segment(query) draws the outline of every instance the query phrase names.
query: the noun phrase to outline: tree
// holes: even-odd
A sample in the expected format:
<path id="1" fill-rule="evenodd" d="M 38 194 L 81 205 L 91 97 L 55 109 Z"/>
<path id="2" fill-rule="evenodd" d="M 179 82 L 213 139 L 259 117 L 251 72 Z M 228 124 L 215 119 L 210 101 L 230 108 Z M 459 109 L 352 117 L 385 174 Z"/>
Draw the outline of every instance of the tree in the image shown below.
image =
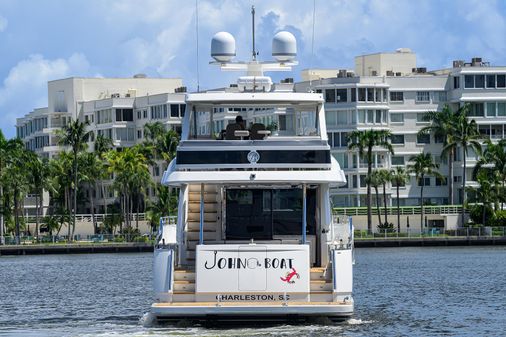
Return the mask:
<path id="1" fill-rule="evenodd" d="M 121 152 L 115 151 L 109 151 L 106 155 L 108 163 L 108 171 L 115 174 L 114 188 L 120 193 L 120 197 L 122 212 L 124 214 L 125 224 L 127 228 L 131 227 L 130 222 L 132 207 L 132 197 L 134 193 L 139 193 L 139 189 L 144 188 L 151 183 L 151 177 L 146 159 L 139 145 L 128 148 L 124 148 Z"/>
<path id="2" fill-rule="evenodd" d="M 103 201 L 104 213 L 107 217 L 107 205 L 106 194 L 104 185 L 104 181 L 107 177 L 107 169 L 106 165 L 107 163 L 105 155 L 113 146 L 112 140 L 102 135 L 98 135 L 95 141 L 94 146 L 94 151 L 95 155 L 99 161 L 99 162 L 102 167 L 100 171 L 99 176 L 97 177 L 100 182 L 100 187 Z"/>
<path id="3" fill-rule="evenodd" d="M 390 171 L 386 169 L 381 169 L 378 171 L 379 179 L 380 177 L 380 182 L 383 188 L 383 201 L 385 216 L 385 226 L 389 225 L 388 221 L 387 208 L 387 206 L 386 185 L 391 181 L 391 178 Z"/>
<path id="4" fill-rule="evenodd" d="M 58 131 L 59 143 L 61 145 L 69 146 L 73 157 L 72 159 L 73 165 L 73 205 L 71 215 L 72 213 L 72 237 L 74 232 L 76 223 L 77 202 L 78 182 L 78 154 L 85 150 L 87 146 L 87 141 L 91 132 L 86 130 L 88 122 L 81 122 L 78 118 L 68 124 L 62 129 Z M 69 236 L 69 241 L 72 239 Z"/>
<path id="5" fill-rule="evenodd" d="M 499 199 L 501 193 L 501 189 L 499 188 L 500 184 L 500 178 L 498 174 L 492 170 L 489 170 L 485 168 L 481 168 L 477 174 L 476 179 L 479 185 L 478 187 L 469 187 L 466 189 L 474 194 L 474 201 L 482 204 L 481 208 L 482 214 L 481 222 L 483 226 L 487 224 L 487 214 L 494 214 L 493 209 L 497 210 L 497 203 Z"/>
<path id="6" fill-rule="evenodd" d="M 412 164 L 408 165 L 408 171 L 414 174 L 417 181 L 418 181 L 421 188 L 420 191 L 420 198 L 421 210 L 420 217 L 421 231 L 423 231 L 424 202 L 423 198 L 423 194 L 425 183 L 425 176 L 435 176 L 439 178 L 443 179 L 442 175 L 437 171 L 439 169 L 439 165 L 434 162 L 431 153 L 421 153 L 411 157 L 410 160 Z"/>
<path id="7" fill-rule="evenodd" d="M 382 223 L 381 219 L 380 204 L 379 192 L 378 187 L 382 184 L 382 180 L 381 173 L 377 170 L 373 170 L 370 176 L 367 176 L 366 183 L 371 186 L 375 189 L 377 214 L 378 216 L 378 226 L 381 226 Z"/>
<path id="8" fill-rule="evenodd" d="M 506 139 L 501 139 L 498 143 L 493 143 L 489 138 L 485 142 L 485 148 L 473 171 L 473 175 L 476 179 L 478 174 L 481 170 L 486 169 L 486 171 L 493 179 L 496 175 L 499 185 L 500 183 L 502 193 L 499 193 L 498 197 L 501 204 L 501 209 L 503 209 L 505 200 L 506 192 Z"/>
<path id="9" fill-rule="evenodd" d="M 442 111 L 428 111 L 424 117 L 424 120 L 430 122 L 430 125 L 423 128 L 417 133 L 421 135 L 426 134 L 433 134 L 435 138 L 442 139 L 444 152 L 443 150 L 441 154 L 441 158 L 447 157 L 448 163 L 448 196 L 449 204 L 454 204 L 453 189 L 453 170 L 454 156 L 457 146 L 453 139 L 455 132 L 455 126 L 461 112 L 460 111 L 454 112 L 448 105 L 444 105 Z"/>
<path id="10" fill-rule="evenodd" d="M 392 154 L 394 153 L 393 148 L 390 142 L 391 132 L 387 130 L 375 130 L 371 129 L 364 131 L 353 131 L 348 138 L 348 148 L 351 150 L 357 150 L 360 157 L 365 157 L 367 161 L 367 176 L 370 177 L 372 172 L 373 154 L 373 147 L 381 147 L 387 150 Z M 368 230 L 372 231 L 372 214 L 371 205 L 372 201 L 371 190 L 371 185 L 367 183 L 367 218 Z"/>
<path id="11" fill-rule="evenodd" d="M 31 188 L 35 195 L 36 213 L 36 224 L 35 235 L 38 236 L 39 232 L 40 215 L 40 211 L 42 208 L 43 198 L 43 194 L 44 190 L 50 190 L 52 187 L 50 183 L 50 169 L 48 160 L 45 158 L 41 158 L 33 152 L 29 152 L 27 165 L 29 172 L 29 181 Z"/>
<path id="12" fill-rule="evenodd" d="M 408 182 L 409 176 L 404 168 L 400 166 L 398 166 L 393 170 L 391 171 L 390 175 L 392 184 L 395 185 L 396 189 L 397 199 L 397 231 L 400 232 L 400 199 L 399 194 L 400 187 L 405 185 Z"/>
<path id="13" fill-rule="evenodd" d="M 19 212 L 22 199 L 26 195 L 29 184 L 29 171 L 26 164 L 29 160 L 31 152 L 25 149 L 24 145 L 20 139 L 14 139 L 10 144 L 7 157 L 4 158 L 6 164 L 3 173 L 3 183 L 7 186 L 9 186 L 11 196 L 12 196 L 14 207 L 13 211 L 14 215 L 15 229 L 16 243 L 20 244 L 20 232 L 21 226 Z"/>
<path id="14" fill-rule="evenodd" d="M 157 198 L 155 202 L 150 203 L 147 215 L 152 227 L 155 228 L 159 223 L 160 218 L 166 215 L 175 214 L 177 213 L 177 207 L 178 201 L 176 196 L 172 195 L 168 186 L 157 184 L 156 189 Z"/>
<path id="15" fill-rule="evenodd" d="M 467 115 L 471 105 L 467 104 L 460 109 L 460 112 L 454 126 L 455 133 L 452 137 L 451 142 L 446 145 L 443 149 L 443 151 L 447 151 L 449 147 L 459 146 L 462 150 L 462 160 L 463 164 L 462 177 L 462 207 L 461 222 L 464 226 L 465 216 L 466 192 L 465 190 L 466 184 L 466 159 L 469 149 L 473 149 L 477 155 L 481 155 L 481 146 L 480 141 L 482 138 L 479 132 L 477 124 L 475 120 L 469 120 Z"/>

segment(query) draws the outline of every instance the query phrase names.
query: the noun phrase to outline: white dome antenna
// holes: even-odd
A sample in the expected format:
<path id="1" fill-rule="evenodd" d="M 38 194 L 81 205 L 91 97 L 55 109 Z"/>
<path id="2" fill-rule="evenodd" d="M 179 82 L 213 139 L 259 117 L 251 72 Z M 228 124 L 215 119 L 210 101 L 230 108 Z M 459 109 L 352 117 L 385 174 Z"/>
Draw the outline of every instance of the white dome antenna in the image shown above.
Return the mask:
<path id="1" fill-rule="evenodd" d="M 235 39 L 230 33 L 226 32 L 217 32 L 213 37 L 211 43 L 211 56 L 218 62 L 224 63 L 229 62 L 236 56 L 236 48 Z"/>
<path id="2" fill-rule="evenodd" d="M 297 53 L 297 49 L 296 40 L 293 34 L 287 31 L 281 31 L 276 34 L 273 38 L 272 43 L 272 55 L 277 61 L 282 63 L 287 62 L 292 62 L 295 58 Z"/>

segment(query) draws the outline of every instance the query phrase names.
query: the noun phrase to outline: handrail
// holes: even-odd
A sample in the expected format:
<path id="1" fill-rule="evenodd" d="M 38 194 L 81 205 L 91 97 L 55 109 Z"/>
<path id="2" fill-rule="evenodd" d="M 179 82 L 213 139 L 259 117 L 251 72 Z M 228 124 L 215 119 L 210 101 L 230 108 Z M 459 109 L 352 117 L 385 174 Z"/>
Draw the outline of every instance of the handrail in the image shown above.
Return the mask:
<path id="1" fill-rule="evenodd" d="M 462 205 L 426 205 L 423 210 L 424 214 L 435 214 L 439 215 L 448 214 L 462 214 Z M 333 214 L 337 215 L 348 216 L 352 216 L 367 215 L 367 207 L 334 207 L 333 210 Z M 417 215 L 421 214 L 421 206 L 400 206 L 399 209 L 401 215 Z M 387 206 L 387 215 L 397 215 L 397 207 L 393 206 Z M 375 215 L 379 214 L 377 208 L 373 207 L 372 210 L 372 214 Z M 379 211 L 383 216 L 385 208 L 381 206 Z M 468 212 L 466 209 L 466 213 Z"/>

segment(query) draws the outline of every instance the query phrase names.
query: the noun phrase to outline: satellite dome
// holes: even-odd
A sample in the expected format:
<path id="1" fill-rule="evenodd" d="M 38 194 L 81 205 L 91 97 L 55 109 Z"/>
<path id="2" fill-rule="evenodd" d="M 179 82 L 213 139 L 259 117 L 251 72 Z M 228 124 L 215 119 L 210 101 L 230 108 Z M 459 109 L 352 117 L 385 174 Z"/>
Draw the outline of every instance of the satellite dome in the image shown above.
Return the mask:
<path id="1" fill-rule="evenodd" d="M 297 51 L 296 40 L 293 34 L 287 31 L 281 31 L 276 34 L 273 38 L 272 43 L 272 56 L 279 62 L 286 62 L 294 60 L 296 56 Z"/>
<path id="2" fill-rule="evenodd" d="M 232 58 L 236 56 L 236 52 L 235 39 L 230 33 L 226 32 L 217 32 L 213 37 L 211 43 L 211 55 L 216 61 L 221 62 L 229 62 Z"/>

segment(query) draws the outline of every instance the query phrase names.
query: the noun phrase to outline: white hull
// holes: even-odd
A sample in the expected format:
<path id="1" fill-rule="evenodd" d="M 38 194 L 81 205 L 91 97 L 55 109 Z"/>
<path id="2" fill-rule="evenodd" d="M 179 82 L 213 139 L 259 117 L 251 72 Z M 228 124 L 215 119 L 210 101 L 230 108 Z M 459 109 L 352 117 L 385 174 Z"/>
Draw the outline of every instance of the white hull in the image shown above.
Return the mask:
<path id="1" fill-rule="evenodd" d="M 275 320 L 292 319 L 295 315 L 299 318 L 320 317 L 325 317 L 336 320 L 348 318 L 353 314 L 354 306 L 352 300 L 345 303 L 326 302 L 288 303 L 222 303 L 218 304 L 214 303 L 199 303 L 195 302 L 191 303 L 154 303 L 151 308 L 151 312 L 159 319 L 175 320 L 180 319 L 214 319 L 219 318 L 225 320 L 239 320 L 246 318 L 261 317 L 262 319 Z"/>

